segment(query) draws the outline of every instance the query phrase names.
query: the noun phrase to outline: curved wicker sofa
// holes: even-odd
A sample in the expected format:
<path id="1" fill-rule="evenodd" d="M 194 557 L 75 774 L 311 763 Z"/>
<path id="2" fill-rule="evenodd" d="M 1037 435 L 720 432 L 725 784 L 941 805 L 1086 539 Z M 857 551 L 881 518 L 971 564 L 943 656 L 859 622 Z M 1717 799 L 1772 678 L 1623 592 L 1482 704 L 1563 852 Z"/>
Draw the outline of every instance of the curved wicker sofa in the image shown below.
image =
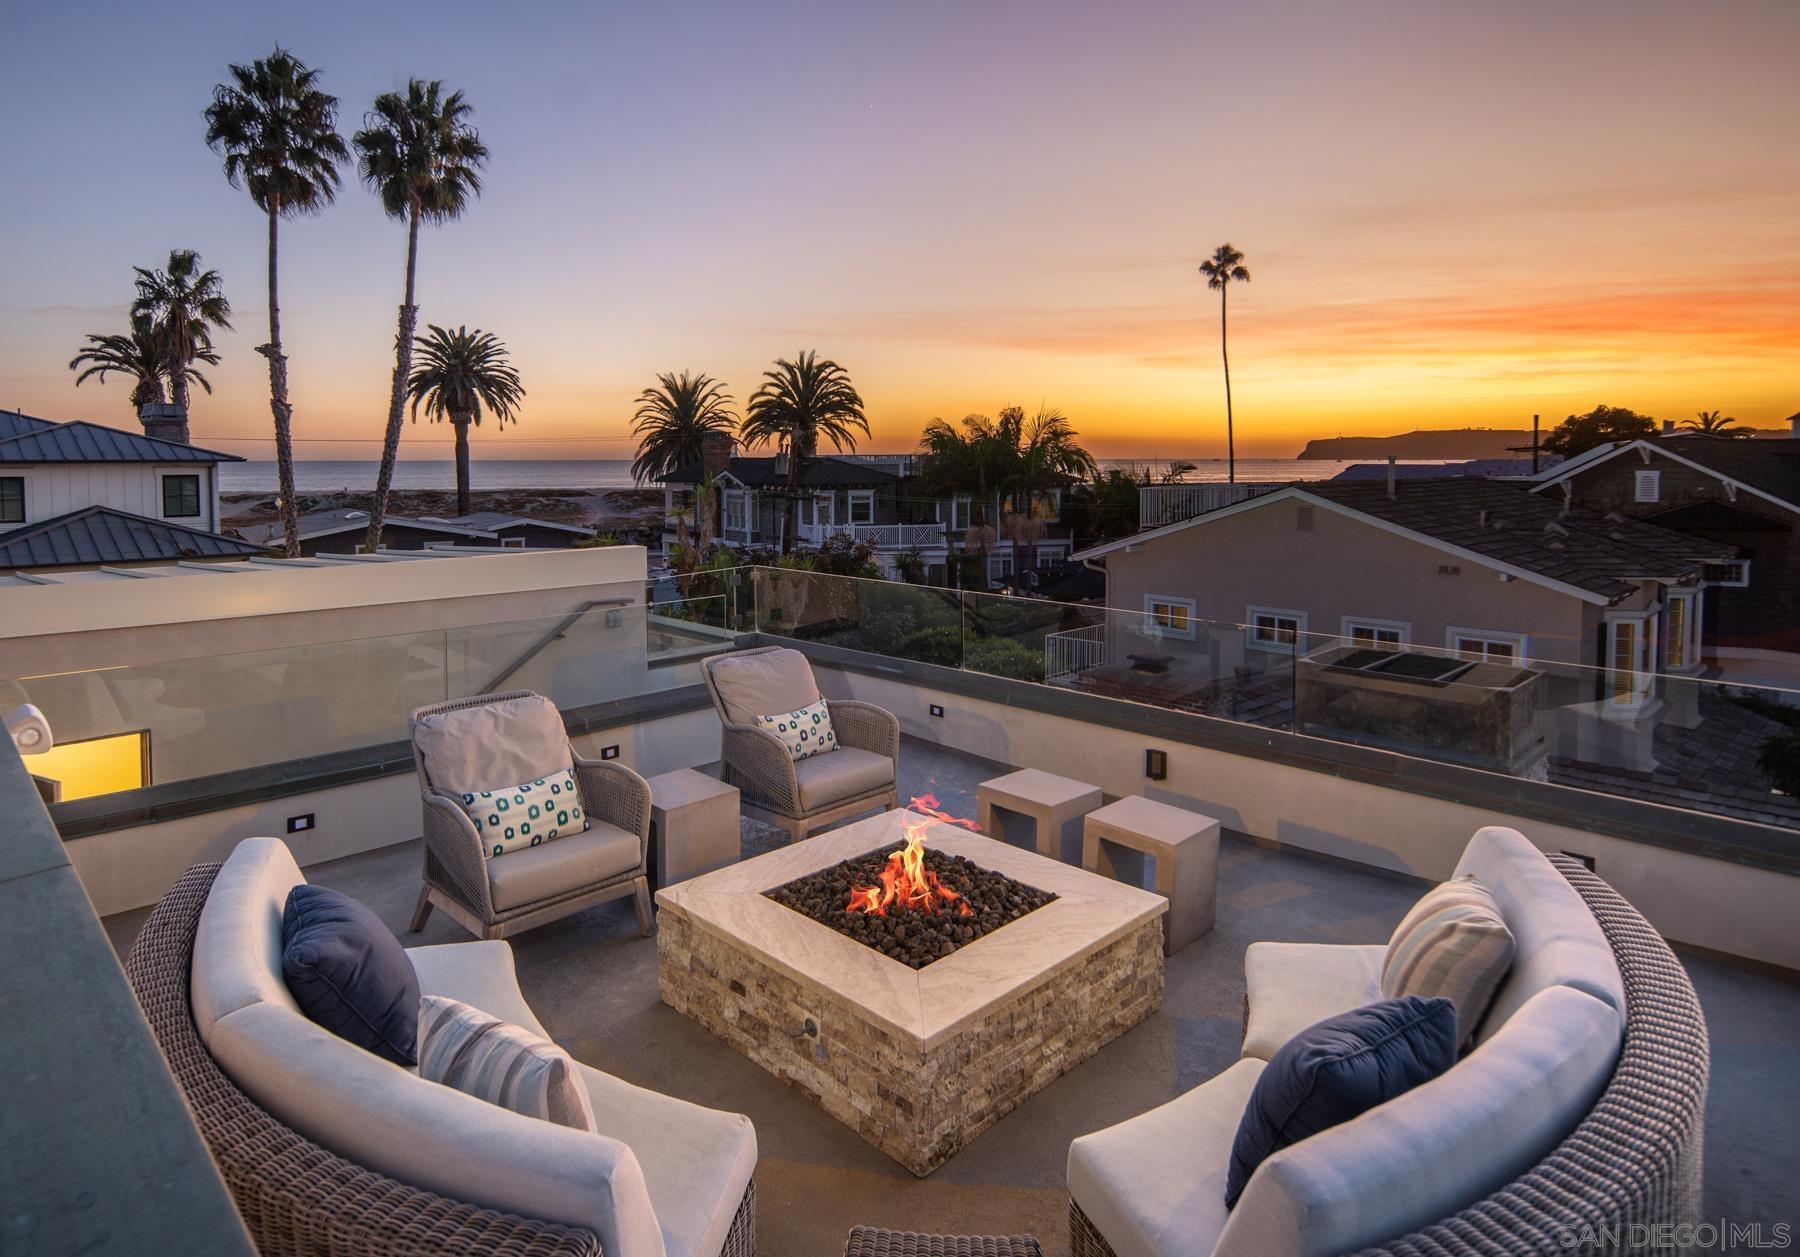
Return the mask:
<path id="1" fill-rule="evenodd" d="M 590 1231 L 506 1214 L 420 1190 L 345 1160 L 283 1125 L 241 1091 L 219 1068 L 201 1041 L 189 1004 L 190 965 L 200 914 L 220 865 L 212 863 L 190 867 L 152 913 L 129 954 L 126 971 L 162 1050 L 260 1253 L 281 1255 L 432 1254 L 514 1257 L 600 1257 L 599 1239 Z M 755 1257 L 755 1183 L 750 1184 L 735 1215 L 721 1257 Z"/>
<path id="2" fill-rule="evenodd" d="M 1686 972 L 1661 936 L 1621 895 L 1577 861 L 1564 856 L 1548 857 L 1595 915 L 1620 969 L 1627 1007 L 1623 1044 L 1610 1081 L 1587 1116 L 1550 1156 L 1513 1182 L 1453 1216 L 1364 1252 L 1361 1257 L 1497 1257 L 1629 1251 L 1629 1233 L 1634 1224 L 1691 1223 L 1699 1219 L 1704 1111 L 1710 1062 L 1707 1032 L 1699 1001 Z M 1115 1253 L 1071 1197 L 1069 1212 L 1072 1257 L 1115 1257 Z"/>

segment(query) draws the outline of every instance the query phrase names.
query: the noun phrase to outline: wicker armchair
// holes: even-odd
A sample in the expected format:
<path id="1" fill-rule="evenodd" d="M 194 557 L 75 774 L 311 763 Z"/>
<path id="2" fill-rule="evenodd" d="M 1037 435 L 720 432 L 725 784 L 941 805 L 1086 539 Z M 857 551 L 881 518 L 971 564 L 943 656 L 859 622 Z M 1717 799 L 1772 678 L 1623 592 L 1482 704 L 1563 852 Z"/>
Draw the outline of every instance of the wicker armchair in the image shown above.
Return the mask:
<path id="1" fill-rule="evenodd" d="M 821 697 L 805 656 L 788 647 L 765 647 L 710 657 L 702 663 L 706 682 L 722 724 L 722 757 L 726 780 L 741 789 L 744 812 L 784 830 L 795 840 L 861 812 L 897 807 L 898 719 L 884 709 L 864 702 L 831 700 L 828 711 L 840 749 L 796 762 L 773 733 L 753 723 L 754 716 L 788 713 L 815 702 Z"/>
<path id="2" fill-rule="evenodd" d="M 641 934 L 654 932 L 645 860 L 652 802 L 647 782 L 622 764 L 585 759 L 575 754 L 552 703 L 528 691 L 514 691 L 422 707 L 412 714 L 412 747 L 421 787 L 424 831 L 423 886 L 409 929 L 420 932 L 434 907 L 442 908 L 461 925 L 482 939 L 501 939 L 614 898 L 632 895 Z M 472 788 L 461 781 L 443 781 L 442 773 L 468 770 L 467 758 L 479 758 L 481 771 L 509 781 L 486 780 L 483 789 L 530 779 L 566 765 L 571 768 L 592 828 L 534 848 L 488 860 L 474 825 L 450 793 Z M 462 763 L 449 765 L 442 732 L 431 734 L 435 717 L 475 712 L 492 713 L 509 744 L 463 748 Z M 497 879 L 493 865 L 513 860 L 501 870 Z M 636 838 L 635 856 L 624 838 Z"/>
<path id="3" fill-rule="evenodd" d="M 1709 1067 L 1708 1033 L 1697 995 L 1682 965 L 1656 930 L 1619 894 L 1575 859 L 1550 855 L 1550 861 L 1592 910 L 1619 966 L 1627 1005 L 1623 1044 L 1609 1083 L 1587 1115 L 1549 1156 L 1515 1180 L 1453 1216 L 1363 1251 L 1360 1257 L 1502 1257 L 1633 1251 L 1633 1226 L 1693 1223 L 1699 1219 L 1703 1132 Z M 1072 1197 L 1068 1203 L 1072 1257 L 1116 1257 L 1115 1251 Z"/>

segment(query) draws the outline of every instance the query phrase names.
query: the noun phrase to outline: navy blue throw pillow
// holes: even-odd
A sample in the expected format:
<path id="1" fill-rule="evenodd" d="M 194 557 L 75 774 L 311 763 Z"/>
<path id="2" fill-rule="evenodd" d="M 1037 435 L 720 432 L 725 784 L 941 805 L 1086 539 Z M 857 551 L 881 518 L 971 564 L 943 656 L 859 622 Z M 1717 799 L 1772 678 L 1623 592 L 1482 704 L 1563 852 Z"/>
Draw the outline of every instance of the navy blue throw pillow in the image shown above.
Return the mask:
<path id="1" fill-rule="evenodd" d="M 1277 1051 L 1259 1077 L 1236 1134 L 1229 1163 L 1225 1202 L 1233 1207 L 1261 1161 L 1283 1148 L 1357 1116 L 1445 1072 L 1456 1060 L 1456 1023 L 1454 1005 L 1448 998 L 1409 996 L 1368 1005 L 1320 1022 L 1298 1033 Z"/>
<path id="2" fill-rule="evenodd" d="M 305 1014 L 316 1023 L 347 1040 L 397 1064 L 416 1065 L 417 1026 L 421 999 L 417 975 L 396 937 L 369 908 L 341 893 L 321 886 L 301 884 L 290 890 L 282 920 L 283 970 L 286 985 Z"/>

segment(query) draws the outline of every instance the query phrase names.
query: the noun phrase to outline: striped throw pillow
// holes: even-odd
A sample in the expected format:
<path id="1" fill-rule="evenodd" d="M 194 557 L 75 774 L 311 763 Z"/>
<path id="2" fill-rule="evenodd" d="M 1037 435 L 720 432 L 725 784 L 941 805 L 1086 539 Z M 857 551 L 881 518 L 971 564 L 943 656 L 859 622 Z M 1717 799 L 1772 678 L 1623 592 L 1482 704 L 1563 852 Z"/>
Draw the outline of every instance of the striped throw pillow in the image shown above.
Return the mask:
<path id="1" fill-rule="evenodd" d="M 421 999 L 417 1050 L 420 1078 L 438 1082 L 520 1114 L 589 1132 L 597 1131 L 591 1103 L 571 1057 L 555 1044 L 461 1002 L 429 994 Z"/>
<path id="2" fill-rule="evenodd" d="M 756 721 L 759 726 L 775 734 L 787 750 L 792 760 L 797 761 L 839 749 L 829 715 L 828 700 L 821 698 L 817 702 L 788 713 L 757 716 Z"/>
<path id="3" fill-rule="evenodd" d="M 1381 993 L 1386 1000 L 1411 995 L 1449 998 L 1455 1007 L 1458 1045 L 1467 1045 L 1512 965 L 1516 943 L 1491 892 L 1472 877 L 1465 877 L 1435 886 L 1408 912 L 1390 939 L 1381 974 Z"/>

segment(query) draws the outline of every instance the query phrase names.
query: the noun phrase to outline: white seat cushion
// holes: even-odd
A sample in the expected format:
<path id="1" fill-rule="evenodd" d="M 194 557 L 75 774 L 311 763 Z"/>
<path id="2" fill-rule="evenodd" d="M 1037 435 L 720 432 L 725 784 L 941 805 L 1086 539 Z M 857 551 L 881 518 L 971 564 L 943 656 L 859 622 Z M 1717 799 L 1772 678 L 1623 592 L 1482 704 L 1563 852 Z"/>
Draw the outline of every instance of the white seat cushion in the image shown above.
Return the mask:
<path id="1" fill-rule="evenodd" d="M 1208 1253 L 1228 1222 L 1224 1196 L 1231 1146 L 1249 1097 L 1266 1062 L 1246 1057 L 1207 1082 L 1162 1105 L 1125 1122 L 1073 1140 L 1067 1159 L 1067 1186 L 1070 1194 L 1119 1257 L 1192 1257 Z"/>
<path id="2" fill-rule="evenodd" d="M 1245 952 L 1245 972 L 1248 1009 L 1242 1055 L 1266 1060 L 1299 1031 L 1330 1017 L 1380 1000 L 1380 971 L 1386 951 L 1385 945 L 1345 945 L 1255 941 Z"/>
<path id="3" fill-rule="evenodd" d="M 412 724 L 412 738 L 435 792 L 456 798 L 465 793 L 507 788 L 574 767 L 565 725 L 557 708 L 546 697 L 528 696 L 419 717 Z"/>
<path id="4" fill-rule="evenodd" d="M 639 865 L 643 851 L 638 836 L 610 823 L 595 820 L 586 832 L 568 835 L 538 846 L 519 849 L 485 860 L 494 909 L 505 911 L 594 885 L 629 872 Z"/>
<path id="5" fill-rule="evenodd" d="M 497 941 L 473 941 L 411 948 L 406 951 L 417 975 L 422 996 L 433 995 L 458 1000 L 543 1037 L 551 1038 L 525 1000 L 517 981 L 513 953 L 509 942 Z"/>
<path id="6" fill-rule="evenodd" d="M 272 837 L 253 837 L 241 841 L 221 866 L 199 918 L 190 969 L 190 1002 L 201 1039 L 210 1045 L 212 1028 L 218 1019 L 251 1004 L 268 1001 L 299 1015 L 299 1007 L 286 986 L 282 965 L 282 919 L 289 891 L 306 881 L 286 844 Z"/>
<path id="7" fill-rule="evenodd" d="M 1506 979 L 1502 982 L 1475 1037 L 1478 1043 L 1492 1036 L 1514 1013 L 1539 992 L 1559 983 L 1580 990 L 1613 1007 L 1623 1030 L 1625 1003 L 1622 980 L 1610 947 L 1598 923 L 1578 893 L 1538 849 L 1516 830 L 1492 825 L 1475 833 L 1457 866 L 1455 876 L 1473 875 L 1493 893 L 1515 942 L 1514 963 Z"/>
<path id="8" fill-rule="evenodd" d="M 578 1072 L 587 1086 L 599 1133 L 620 1140 L 636 1154 L 669 1257 L 718 1257 L 757 1163 L 756 1131 L 744 1115 L 706 1108 L 636 1086 L 577 1062 Z"/>
<path id="9" fill-rule="evenodd" d="M 1520 1175 L 1547 1156 L 1590 1110 L 1610 1077 L 1620 1047 L 1621 1031 L 1611 1007 L 1573 988 L 1557 986 L 1537 994 L 1489 1039 L 1445 1073 L 1343 1125 L 1326 1130 L 1277 1152 L 1257 1167 L 1213 1250 L 1217 1257 L 1325 1257 L 1394 1239 L 1466 1208 Z"/>
<path id="10" fill-rule="evenodd" d="M 794 765 L 801 807 L 811 812 L 892 786 L 895 780 L 895 764 L 891 758 L 856 748 L 840 747 L 835 751 L 798 761 Z"/>

